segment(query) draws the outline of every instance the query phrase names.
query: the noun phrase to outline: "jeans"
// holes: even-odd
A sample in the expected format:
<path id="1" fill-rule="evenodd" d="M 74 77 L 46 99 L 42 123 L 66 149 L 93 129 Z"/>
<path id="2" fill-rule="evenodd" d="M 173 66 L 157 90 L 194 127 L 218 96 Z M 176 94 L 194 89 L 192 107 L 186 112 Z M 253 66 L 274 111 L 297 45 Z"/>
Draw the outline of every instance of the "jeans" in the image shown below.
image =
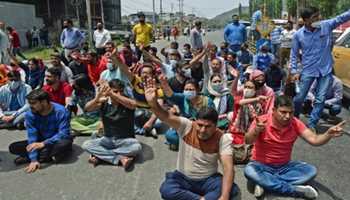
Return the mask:
<path id="1" fill-rule="evenodd" d="M 135 157 L 136 156 L 141 152 L 142 148 L 141 144 L 139 143 L 137 139 L 133 138 L 118 139 L 113 137 L 103 137 L 101 138 L 91 139 L 84 142 L 82 146 L 83 149 L 93 155 L 102 160 L 112 164 L 114 165 L 118 165 L 121 156 Z"/>
<path id="2" fill-rule="evenodd" d="M 325 108 L 328 109 L 329 109 L 329 113 L 331 116 L 335 116 L 341 113 L 342 107 L 341 103 L 338 104 L 326 105 L 325 104 Z"/>
<path id="3" fill-rule="evenodd" d="M 315 100 L 314 102 L 312 111 L 308 122 L 308 127 L 311 128 L 315 128 L 319 120 L 324 107 L 324 105 L 326 98 L 326 94 L 332 80 L 332 74 L 327 74 L 329 75 L 318 77 L 313 77 L 301 76 L 300 82 L 299 83 L 300 91 L 294 98 L 294 105 L 295 111 L 294 115 L 298 117 L 301 112 L 303 103 L 304 103 L 307 94 L 310 88 L 314 81 L 316 81 L 315 94 Z"/>
<path id="4" fill-rule="evenodd" d="M 18 125 L 19 123 L 23 123 L 25 119 L 25 112 L 22 113 L 16 117 L 14 119 L 9 125 L 14 126 Z M 5 111 L 3 112 L 5 116 L 9 116 L 15 113 L 17 111 Z M 7 123 L 5 122 L 0 119 L 0 124 L 2 124 Z"/>
<path id="5" fill-rule="evenodd" d="M 211 176 L 207 178 L 195 180 L 188 177 L 178 171 L 173 171 L 175 172 L 170 172 L 166 173 L 166 177 L 160 188 L 161 197 L 165 200 L 199 200 L 203 196 L 207 200 L 217 200 L 221 195 L 222 179 L 222 175 L 218 173 Z M 238 193 L 238 187 L 233 183 L 230 196 L 233 197 Z"/>
<path id="6" fill-rule="evenodd" d="M 68 155 L 67 153 L 71 152 L 72 151 L 72 147 L 73 139 L 62 139 L 51 145 L 45 145 L 44 149 L 39 150 L 38 160 L 39 162 L 43 162 L 50 161 L 52 157 L 56 157 L 56 161 L 61 159 L 57 159 L 58 157 L 62 159 Z M 24 141 L 15 142 L 9 145 L 9 152 L 16 155 L 23 157 L 27 157 L 29 160 L 28 154 L 26 148 L 28 146 L 28 142 L 26 140 Z"/>
<path id="7" fill-rule="evenodd" d="M 244 169 L 244 173 L 247 179 L 262 187 L 267 191 L 287 196 L 299 197 L 303 197 L 303 194 L 301 194 L 295 190 L 295 185 L 301 185 L 306 183 L 315 177 L 317 173 L 317 169 L 313 166 L 301 161 L 291 161 L 286 164 L 277 166 L 263 164 L 259 162 L 255 161 L 250 161 Z"/>

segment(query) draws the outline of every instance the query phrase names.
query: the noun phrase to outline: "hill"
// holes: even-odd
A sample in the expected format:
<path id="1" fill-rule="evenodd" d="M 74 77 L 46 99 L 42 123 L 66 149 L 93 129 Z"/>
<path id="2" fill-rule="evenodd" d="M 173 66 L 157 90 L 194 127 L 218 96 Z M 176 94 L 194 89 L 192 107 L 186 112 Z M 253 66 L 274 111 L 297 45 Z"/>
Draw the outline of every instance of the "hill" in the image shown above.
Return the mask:
<path id="1" fill-rule="evenodd" d="M 228 23 L 232 21 L 232 15 L 234 14 L 238 14 L 238 8 L 233 8 L 235 9 L 230 10 L 216 16 L 208 21 L 208 25 L 213 28 L 221 28 L 225 26 Z M 249 7 L 242 7 L 242 10 L 241 19 L 248 20 L 249 18 Z"/>

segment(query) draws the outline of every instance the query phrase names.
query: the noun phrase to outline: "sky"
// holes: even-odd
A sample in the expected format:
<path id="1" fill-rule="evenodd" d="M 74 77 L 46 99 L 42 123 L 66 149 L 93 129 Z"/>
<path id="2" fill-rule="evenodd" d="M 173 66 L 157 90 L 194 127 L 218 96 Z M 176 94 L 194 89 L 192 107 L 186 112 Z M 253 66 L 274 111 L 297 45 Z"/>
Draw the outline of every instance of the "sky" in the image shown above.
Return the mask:
<path id="1" fill-rule="evenodd" d="M 209 18 L 213 18 L 217 15 L 232 9 L 238 7 L 240 2 L 243 6 L 247 6 L 249 4 L 249 0 L 184 0 L 184 12 L 187 14 L 195 14 L 198 16 Z M 126 15 L 140 11 L 152 11 L 152 4 L 153 0 L 121 0 L 122 15 Z M 162 0 L 163 4 L 163 12 L 171 12 L 173 6 L 173 12 L 179 11 L 178 0 Z M 160 0 L 155 0 L 155 4 L 156 12 L 159 13 L 160 7 Z"/>

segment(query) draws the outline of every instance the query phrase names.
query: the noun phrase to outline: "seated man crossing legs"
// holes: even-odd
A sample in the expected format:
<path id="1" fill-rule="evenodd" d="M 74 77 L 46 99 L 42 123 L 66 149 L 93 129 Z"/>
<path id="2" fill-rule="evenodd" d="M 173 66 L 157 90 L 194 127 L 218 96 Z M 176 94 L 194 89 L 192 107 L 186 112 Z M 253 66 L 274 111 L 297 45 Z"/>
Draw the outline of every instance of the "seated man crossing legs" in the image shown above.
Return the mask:
<path id="1" fill-rule="evenodd" d="M 99 89 L 95 98 L 86 104 L 85 109 L 88 112 L 99 110 L 101 116 L 104 129 L 104 136 L 100 138 L 88 140 L 83 143 L 83 149 L 90 153 L 91 155 L 89 162 L 96 166 L 101 160 L 117 166 L 120 164 L 126 169 L 128 168 L 136 156 L 140 153 L 142 148 L 141 145 L 135 137 L 134 128 L 134 113 L 136 106 L 136 101 L 127 97 L 124 93 L 124 86 L 123 82 L 117 79 L 113 79 L 108 84 L 102 84 Z"/>

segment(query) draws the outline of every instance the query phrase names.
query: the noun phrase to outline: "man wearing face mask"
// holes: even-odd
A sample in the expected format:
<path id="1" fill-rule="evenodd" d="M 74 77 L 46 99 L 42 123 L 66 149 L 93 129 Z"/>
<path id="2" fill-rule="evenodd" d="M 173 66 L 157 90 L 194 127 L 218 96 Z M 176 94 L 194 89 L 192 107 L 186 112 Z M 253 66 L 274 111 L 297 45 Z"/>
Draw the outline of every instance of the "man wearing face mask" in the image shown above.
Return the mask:
<path id="1" fill-rule="evenodd" d="M 270 65 L 271 61 L 275 59 L 275 56 L 271 53 L 269 53 L 269 48 L 267 45 L 263 45 L 260 47 L 260 51 L 253 57 L 253 65 L 254 69 L 257 69 L 261 71 L 265 72 Z"/>
<path id="2" fill-rule="evenodd" d="M 302 105 L 309 90 L 313 82 L 316 81 L 316 89 L 314 106 L 308 122 L 308 128 L 315 129 L 324 108 L 324 104 L 326 99 L 326 94 L 332 80 L 333 59 L 332 54 L 332 48 L 333 44 L 332 39 L 332 30 L 349 20 L 350 20 L 350 10 L 332 19 L 320 21 L 320 14 L 318 9 L 314 7 L 306 8 L 300 13 L 305 25 L 295 33 L 293 37 L 291 55 L 291 71 L 294 80 L 299 80 L 299 84 L 300 92 L 294 97 L 295 116 L 299 116 L 302 108 Z M 301 73 L 298 69 L 298 58 L 300 50 L 302 53 L 302 66 Z"/>
<path id="3" fill-rule="evenodd" d="M 30 93 L 31 87 L 20 80 L 20 73 L 17 71 L 11 71 L 7 74 L 9 82 L 5 85 L 0 88 L 0 128 L 9 128 L 11 127 L 24 128 L 23 124 L 25 112 L 29 109 L 28 105 L 26 103 L 26 95 Z"/>
<path id="4" fill-rule="evenodd" d="M 165 180 L 160 187 L 161 198 L 167 200 L 175 199 L 218 200 L 227 200 L 233 198 L 237 193 L 237 187 L 234 183 L 234 172 L 233 159 L 232 138 L 227 134 L 223 134 L 216 126 L 218 119 L 218 113 L 212 108 L 203 108 L 199 110 L 196 120 L 192 121 L 186 118 L 176 116 L 163 109 L 158 103 L 157 99 L 155 83 L 150 79 L 147 81 L 145 94 L 147 101 L 151 107 L 151 111 L 161 120 L 176 130 L 179 136 L 179 150 L 177 168 L 174 172 L 167 172 Z M 218 173 L 218 161 L 221 161 L 223 168 L 223 175 Z"/>
<path id="5" fill-rule="evenodd" d="M 81 31 L 77 28 L 73 27 L 73 23 L 72 20 L 68 19 L 63 21 L 63 30 L 60 37 L 60 41 L 61 45 L 64 49 L 65 56 L 67 60 L 70 60 L 69 56 L 72 50 L 79 48 L 82 43 L 84 40 L 84 36 Z"/>
<path id="6" fill-rule="evenodd" d="M 135 46 L 136 50 L 136 54 L 138 58 L 139 61 L 142 55 L 142 51 L 140 49 L 141 46 L 143 46 L 147 51 L 149 47 L 152 39 L 153 37 L 153 28 L 151 24 L 147 23 L 146 22 L 145 14 L 141 12 L 138 14 L 139 23 L 134 26 L 132 31 L 133 33 Z"/>
<path id="7" fill-rule="evenodd" d="M 280 67 L 278 59 L 273 59 L 270 65 L 270 66 L 265 72 L 266 85 L 272 88 L 276 94 L 280 94 L 283 90 L 283 87 L 285 82 L 286 76 L 286 72 Z"/>
<path id="8" fill-rule="evenodd" d="M 189 67 L 184 66 L 180 64 L 177 64 L 175 70 L 175 76 L 168 79 L 169 85 L 173 91 L 177 93 L 181 93 L 183 92 L 186 80 L 190 79 L 191 77 L 191 68 Z"/>
<path id="9" fill-rule="evenodd" d="M 98 22 L 97 24 L 97 28 L 94 32 L 93 37 L 93 41 L 94 39 L 96 51 L 99 56 L 103 55 L 105 53 L 105 49 L 104 48 L 106 44 L 106 43 L 111 41 L 111 36 L 109 31 L 105 29 L 103 24 L 102 22 Z"/>
<path id="10" fill-rule="evenodd" d="M 224 30 L 224 38 L 227 43 L 229 43 L 229 49 L 234 52 L 235 52 L 239 51 L 241 46 L 246 40 L 246 29 L 245 25 L 241 24 L 239 21 L 239 16 L 235 14 L 235 15 L 232 16 L 233 21 L 234 22 L 227 25 Z"/>

